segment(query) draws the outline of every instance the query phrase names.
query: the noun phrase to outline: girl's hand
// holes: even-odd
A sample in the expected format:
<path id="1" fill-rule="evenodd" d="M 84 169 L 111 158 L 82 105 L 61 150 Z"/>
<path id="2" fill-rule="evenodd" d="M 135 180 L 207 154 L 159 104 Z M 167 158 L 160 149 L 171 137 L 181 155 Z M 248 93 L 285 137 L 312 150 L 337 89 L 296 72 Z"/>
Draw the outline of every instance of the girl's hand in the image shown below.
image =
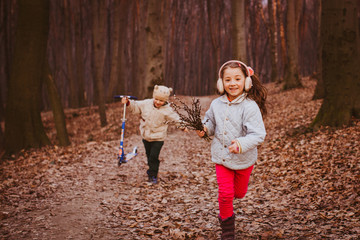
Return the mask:
<path id="1" fill-rule="evenodd" d="M 232 140 L 231 144 L 228 148 L 230 152 L 231 153 L 238 154 L 240 151 L 239 147 L 236 141 L 237 140 Z"/>
<path id="2" fill-rule="evenodd" d="M 123 97 L 121 100 L 122 105 L 123 104 L 127 104 L 129 101 L 127 97 Z"/>
<path id="3" fill-rule="evenodd" d="M 197 135 L 202 138 L 203 136 L 204 138 L 205 133 L 207 130 L 206 126 L 205 125 L 202 131 L 198 130 L 196 130 Z"/>

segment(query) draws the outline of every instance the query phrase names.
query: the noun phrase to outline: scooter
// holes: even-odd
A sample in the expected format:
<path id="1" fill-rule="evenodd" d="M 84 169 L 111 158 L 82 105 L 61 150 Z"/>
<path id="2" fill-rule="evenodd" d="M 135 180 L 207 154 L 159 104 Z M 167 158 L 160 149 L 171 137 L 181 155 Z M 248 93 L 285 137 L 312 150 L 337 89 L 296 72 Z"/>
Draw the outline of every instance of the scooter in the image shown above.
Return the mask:
<path id="1" fill-rule="evenodd" d="M 137 155 L 137 148 L 136 145 L 133 149 L 133 151 L 127 154 L 124 153 L 123 143 L 124 141 L 125 124 L 126 120 L 125 115 L 126 117 L 126 104 L 124 104 L 123 111 L 122 126 L 120 143 L 119 150 L 117 157 L 118 165 L 119 167 L 122 163 L 126 163 L 131 159 Z M 137 97 L 125 95 L 115 95 L 114 98 L 119 98 L 121 99 L 125 97 L 129 99 L 137 100 Z"/>

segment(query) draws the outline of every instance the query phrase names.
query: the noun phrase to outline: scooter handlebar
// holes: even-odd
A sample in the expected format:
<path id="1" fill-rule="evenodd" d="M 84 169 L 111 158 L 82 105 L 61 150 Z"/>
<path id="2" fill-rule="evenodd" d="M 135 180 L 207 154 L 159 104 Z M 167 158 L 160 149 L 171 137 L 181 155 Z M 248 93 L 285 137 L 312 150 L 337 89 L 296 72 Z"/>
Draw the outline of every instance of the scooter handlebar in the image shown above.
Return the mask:
<path id="1" fill-rule="evenodd" d="M 129 99 L 137 100 L 137 97 L 128 95 L 115 95 L 114 98 L 118 98 L 123 99 L 121 98 L 127 97 Z"/>

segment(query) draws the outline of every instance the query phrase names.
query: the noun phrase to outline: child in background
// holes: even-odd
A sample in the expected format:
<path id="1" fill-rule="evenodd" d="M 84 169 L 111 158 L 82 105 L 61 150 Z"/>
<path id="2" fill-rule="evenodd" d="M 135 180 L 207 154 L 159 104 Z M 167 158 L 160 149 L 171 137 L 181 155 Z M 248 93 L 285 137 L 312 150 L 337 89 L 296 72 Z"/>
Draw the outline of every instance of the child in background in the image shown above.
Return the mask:
<path id="1" fill-rule="evenodd" d="M 204 125 L 204 131 L 196 131 L 200 138 L 204 136 L 205 132 L 210 136 L 214 136 L 211 147 L 212 160 L 216 165 L 216 171 L 218 186 L 219 220 L 222 230 L 221 239 L 234 239 L 235 235 L 235 215 L 233 209 L 233 198 L 243 198 L 247 192 L 249 179 L 255 163 L 257 159 L 257 146 L 263 142 L 266 135 L 262 114 L 266 115 L 266 108 L 265 104 L 267 93 L 266 89 L 255 75 L 252 69 L 242 62 L 236 60 L 232 60 L 223 64 L 219 70 L 219 78 L 217 82 L 217 89 L 221 96 L 213 100 L 208 111 L 206 113 L 203 121 Z"/>
<path id="2" fill-rule="evenodd" d="M 138 113 L 141 115 L 140 126 L 140 132 L 146 152 L 148 167 L 147 173 L 149 182 L 156 184 L 158 181 L 158 174 L 160 162 L 159 159 L 159 155 L 165 139 L 167 135 L 168 123 L 179 123 L 180 119 L 177 113 L 175 113 L 169 105 L 168 100 L 173 88 L 155 85 L 153 93 L 153 99 L 148 99 L 137 101 L 127 99 L 129 98 L 124 98 L 120 101 L 124 104 L 126 104 L 133 113 Z"/>

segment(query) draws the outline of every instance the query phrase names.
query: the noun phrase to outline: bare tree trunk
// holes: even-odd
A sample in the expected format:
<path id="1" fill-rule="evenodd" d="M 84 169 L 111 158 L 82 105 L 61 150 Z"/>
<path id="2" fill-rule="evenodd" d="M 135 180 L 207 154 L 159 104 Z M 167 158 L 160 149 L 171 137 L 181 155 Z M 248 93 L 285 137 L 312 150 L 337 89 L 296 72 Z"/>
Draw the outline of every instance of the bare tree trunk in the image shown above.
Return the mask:
<path id="1" fill-rule="evenodd" d="M 0 127 L 0 159 L 1 159 L 3 155 L 5 150 L 4 147 L 4 143 L 3 145 L 4 141 L 4 136 L 3 131 L 1 125 Z"/>
<path id="2" fill-rule="evenodd" d="M 315 73 L 315 77 L 317 81 L 317 83 L 313 97 L 313 100 L 319 99 L 323 99 L 325 96 L 325 90 L 324 83 L 322 75 L 322 45 L 320 41 L 321 37 L 321 0 L 316 0 L 318 13 L 318 19 L 319 17 L 318 23 L 317 42 L 317 62 L 317 69 Z"/>
<path id="3" fill-rule="evenodd" d="M 246 33 L 246 23 L 245 4 L 245 0 L 232 0 L 232 25 L 233 29 L 232 38 L 234 59 L 237 59 L 244 62 L 247 62 L 247 54 Z"/>
<path id="4" fill-rule="evenodd" d="M 140 18 L 138 23 L 140 27 L 138 34 L 138 42 L 139 46 L 137 49 L 138 56 L 137 57 L 137 64 L 138 70 L 136 76 L 138 95 L 139 98 L 147 98 L 152 97 L 153 86 L 157 84 L 164 84 L 164 61 L 163 24 L 161 15 L 162 11 L 163 1 L 153 0 L 148 0 L 147 4 L 143 3 L 143 11 L 144 19 Z"/>
<path id="5" fill-rule="evenodd" d="M 124 62 L 128 59 L 125 58 L 124 50 L 127 46 L 124 44 L 127 36 L 126 32 L 128 20 L 128 14 L 129 6 L 131 6 L 130 2 L 126 0 L 121 0 L 119 1 L 114 1 L 113 3 L 111 17 L 111 34 L 112 36 L 111 41 L 112 43 L 110 59 L 110 75 L 107 99 L 111 99 L 114 94 L 128 94 L 126 87 L 126 83 L 127 77 L 126 70 L 129 70 L 124 66 Z"/>
<path id="6" fill-rule="evenodd" d="M 280 43 L 280 47 L 281 51 L 280 52 L 281 66 L 279 76 L 278 83 L 283 82 L 284 72 L 284 65 L 286 64 L 287 58 L 287 51 L 285 35 L 286 29 L 285 31 L 283 16 L 284 14 L 281 2 L 279 1 L 281 0 L 276 0 L 277 19 L 279 19 L 279 31 Z"/>
<path id="7" fill-rule="evenodd" d="M 302 0 L 296 0 L 292 1 L 288 1 L 287 18 L 287 29 L 286 27 L 287 38 L 286 40 L 288 53 L 287 56 L 287 60 L 285 66 L 285 71 L 284 84 L 283 89 L 286 90 L 294 88 L 301 87 L 302 85 L 300 79 L 298 66 L 299 60 L 299 45 L 298 43 L 299 15 L 302 5 Z"/>
<path id="8" fill-rule="evenodd" d="M 65 116 L 58 91 L 52 76 L 49 71 L 46 71 L 47 75 L 48 74 L 45 78 L 45 82 L 47 87 L 48 94 L 50 101 L 51 106 L 53 113 L 55 126 L 57 134 L 57 138 L 60 146 L 66 146 L 70 145 L 70 141 L 68 135 L 68 133 L 66 127 Z"/>
<path id="9" fill-rule="evenodd" d="M 46 0 L 35 0 L 31 1 L 19 1 L 18 9 L 19 13 L 13 59 L 11 66 L 10 77 L 6 109 L 5 128 L 5 148 L 7 153 L 15 153 L 24 148 L 39 147 L 50 144 L 50 142 L 45 132 L 41 119 L 40 110 L 42 78 L 45 61 L 49 22 L 49 2 Z"/>
<path id="10" fill-rule="evenodd" d="M 277 41 L 276 12 L 276 2 L 274 5 L 275 0 L 268 0 L 268 6 L 269 20 L 270 40 L 270 46 L 271 74 L 270 81 L 273 82 L 277 82 L 279 77 L 278 75 L 277 62 Z"/>
<path id="11" fill-rule="evenodd" d="M 145 27 L 146 35 L 146 57 L 145 80 L 144 84 L 146 96 L 152 96 L 153 88 L 156 84 L 164 84 L 164 55 L 165 51 L 164 44 L 164 25 L 162 16 L 163 14 L 163 1 L 155 0 L 150 0 L 148 3 L 148 8 L 146 28 Z"/>
<path id="12" fill-rule="evenodd" d="M 219 27 L 219 23 L 220 25 L 218 18 L 214 16 L 217 16 L 216 11 L 212 11 L 211 0 L 207 0 L 207 8 L 208 12 L 207 16 L 208 16 L 209 29 L 212 46 L 214 55 L 216 60 L 217 66 L 220 66 L 220 51 L 219 53 L 220 48 L 218 39 L 217 30 Z M 219 3 L 220 2 L 216 1 L 217 4 L 215 5 L 219 5 Z"/>
<path id="13" fill-rule="evenodd" d="M 122 36 L 120 36 L 121 28 L 120 28 L 122 20 L 121 8 L 121 4 L 125 1 L 114 1 L 112 7 L 111 5 L 112 10 L 111 15 L 111 29 L 112 37 L 111 41 L 112 45 L 110 53 L 111 54 L 110 59 L 110 75 L 108 91 L 107 95 L 107 99 L 111 99 L 115 93 L 116 92 L 116 88 L 115 87 L 118 83 L 120 70 L 119 67 L 119 62 L 121 62 L 120 55 L 121 51 L 119 51 L 119 50 L 121 46 L 121 42 Z"/>
<path id="14" fill-rule="evenodd" d="M 250 53 L 248 65 L 250 65 L 255 69 L 257 69 L 259 56 L 258 55 L 258 48 L 260 29 L 260 20 L 258 12 L 258 4 L 259 0 L 255 0 L 257 1 L 249 1 L 250 5 L 249 4 L 250 20 L 250 25 L 251 27 L 249 31 L 251 38 L 249 49 L 251 50 L 251 53 Z"/>
<path id="15" fill-rule="evenodd" d="M 64 33 L 65 43 L 66 59 L 67 74 L 69 82 L 68 84 L 69 90 L 69 106 L 74 108 L 78 108 L 79 107 L 77 87 L 77 80 L 75 76 L 74 61 L 73 49 L 74 49 L 73 45 L 74 41 L 73 29 L 72 18 L 73 20 L 73 15 L 72 13 L 73 9 L 70 4 L 71 4 L 69 0 L 64 0 L 64 15 L 65 29 Z"/>
<path id="16" fill-rule="evenodd" d="M 359 59 L 359 25 L 357 4 L 357 0 L 340 1 L 334 0 L 322 0 L 321 36 L 322 50 L 322 72 L 325 89 L 325 97 L 321 107 L 312 125 L 315 128 L 324 125 L 339 127 L 350 124 L 353 117 L 360 119 L 360 86 L 359 82 L 360 76 Z"/>
<path id="17" fill-rule="evenodd" d="M 148 52 L 147 40 L 148 36 L 146 30 L 145 30 L 147 26 L 148 8 L 149 1 L 145 1 L 135 0 L 133 4 L 133 19 L 134 23 L 133 30 L 132 43 L 133 43 L 131 51 L 132 57 L 132 63 L 131 67 L 133 72 L 133 78 L 128 80 L 131 80 L 134 84 L 132 87 L 135 91 L 137 97 L 141 99 L 146 98 L 151 96 L 147 89 L 149 84 L 145 79 L 147 74 L 147 59 L 149 59 Z"/>
<path id="18" fill-rule="evenodd" d="M 0 18 L 1 16 L 0 23 L 0 53 L 2 53 L 0 56 L 0 71 L 2 74 L 0 80 L 0 121 L 3 121 L 5 118 L 5 103 L 4 99 L 6 96 L 10 75 L 10 71 L 11 55 L 13 48 L 14 33 L 13 26 L 17 15 L 17 11 L 15 11 L 16 7 L 16 1 L 0 1 Z"/>
<path id="19" fill-rule="evenodd" d="M 105 46 L 106 38 L 106 20 L 107 16 L 106 7 L 101 0 L 92 0 L 93 26 L 93 55 L 94 87 L 94 91 L 97 101 L 96 101 L 98 106 L 101 126 L 103 127 L 107 125 L 106 112 L 105 100 L 104 81 L 104 68 L 106 52 L 106 44 Z"/>
<path id="20" fill-rule="evenodd" d="M 74 4 L 76 4 L 74 8 L 75 8 L 75 47 L 76 79 L 76 83 L 77 81 L 76 88 L 76 94 L 78 105 L 79 107 L 83 107 L 86 105 L 85 96 L 86 96 L 85 91 L 85 80 L 84 71 L 85 67 L 84 58 L 84 51 L 85 47 L 84 47 L 86 39 L 84 41 L 83 18 L 83 7 L 81 3 L 77 1 L 73 1 Z"/>
<path id="21" fill-rule="evenodd" d="M 2 95 L 2 91 L 0 89 L 0 122 L 3 121 L 5 115 L 5 111 L 4 107 L 5 103 L 4 105 L 2 98 L 3 99 Z M 0 127 L 1 129 L 1 125 Z"/>
<path id="22" fill-rule="evenodd" d="M 114 91 L 118 94 L 128 94 L 133 95 L 135 93 L 131 87 L 131 83 L 133 79 L 133 72 L 130 67 L 133 63 L 132 47 L 134 42 L 132 38 L 135 31 L 132 29 L 135 29 L 134 25 L 133 16 L 134 11 L 130 11 L 135 2 L 124 0 L 121 5 L 119 9 L 120 21 L 119 29 L 121 30 L 119 41 L 119 46 L 118 53 L 119 59 L 116 67 L 118 74 L 117 79 L 117 83 Z M 111 74 L 114 74 L 112 70 L 111 69 Z"/>

